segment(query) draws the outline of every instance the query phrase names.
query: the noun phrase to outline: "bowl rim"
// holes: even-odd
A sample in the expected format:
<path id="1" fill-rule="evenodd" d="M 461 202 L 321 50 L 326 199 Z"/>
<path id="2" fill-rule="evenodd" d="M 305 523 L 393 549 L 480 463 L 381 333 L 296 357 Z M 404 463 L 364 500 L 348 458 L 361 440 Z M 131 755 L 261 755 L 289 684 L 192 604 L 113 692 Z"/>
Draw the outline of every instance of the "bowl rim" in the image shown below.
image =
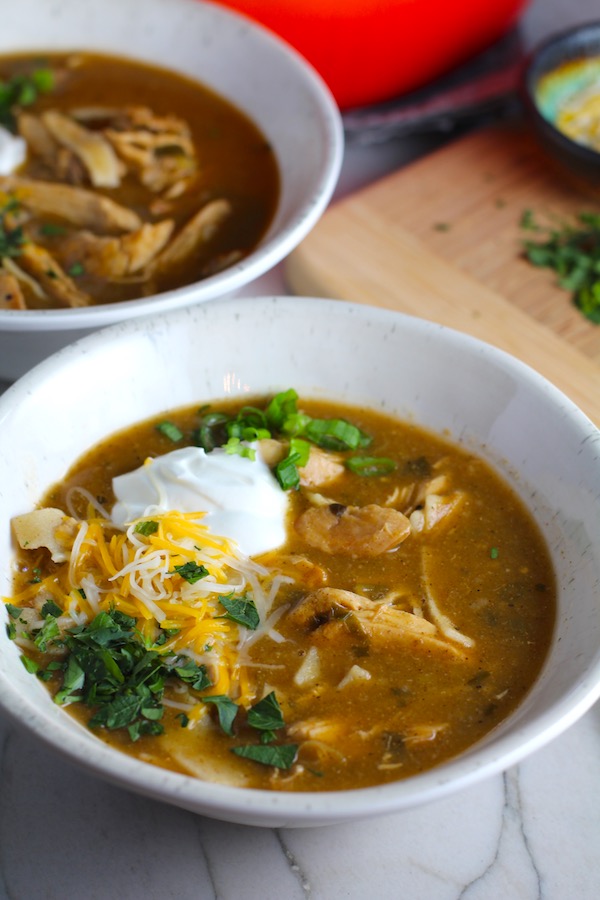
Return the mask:
<path id="1" fill-rule="evenodd" d="M 211 300 L 236 292 L 270 270 L 285 258 L 312 229 L 328 206 L 338 181 L 344 154 L 344 132 L 341 114 L 331 91 L 316 69 L 294 48 L 260 23 L 235 9 L 211 0 L 159 0 L 166 8 L 174 1 L 188 8 L 188 14 L 200 17 L 209 14 L 229 24 L 232 31 L 249 33 L 255 43 L 283 60 L 290 70 L 298 74 L 313 103 L 317 123 L 322 132 L 323 160 L 303 201 L 277 233 L 270 233 L 278 212 L 278 206 L 258 245 L 243 259 L 220 272 L 198 281 L 148 297 L 78 308 L 62 308 L 34 310 L 14 310 L 0 309 L 0 331 L 12 332 L 77 330 L 110 326 L 117 321 L 160 313 L 193 303 Z M 235 99 L 216 91 L 235 106 Z M 142 57 L 131 55 L 133 61 Z M 148 55 L 146 62 L 152 63 Z"/>
<path id="2" fill-rule="evenodd" d="M 433 769 L 407 779 L 378 786 L 331 792 L 275 792 L 206 782 L 135 760 L 98 740 L 93 747 L 83 726 L 78 734 L 61 718 L 52 721 L 28 698 L 23 698 L 10 681 L 0 675 L 0 706 L 16 722 L 76 764 L 109 782 L 217 819 L 270 827 L 275 825 L 302 826 L 356 820 L 404 810 L 421 803 L 439 799 L 509 768 L 545 745 L 573 724 L 600 698 L 600 654 L 575 689 L 551 703 L 546 710 L 529 721 L 520 721 L 511 731 L 486 744 L 485 739 L 463 753 Z M 525 380 L 538 395 L 548 397 L 563 407 L 563 428 L 567 419 L 583 440 L 600 441 L 600 430 L 568 397 L 537 371 L 510 354 L 482 340 L 440 324 L 388 309 L 337 300 L 309 297 L 263 297 L 214 300 L 223 316 L 241 303 L 253 305 L 254 314 L 274 302 L 285 310 L 304 305 L 308 312 L 326 309 L 331 313 L 342 305 L 365 324 L 372 321 L 401 326 L 436 337 L 440 335 L 454 347 L 457 359 L 466 353 L 484 352 L 491 365 Z M 0 396 L 0 422 L 56 370 L 65 370 L 76 360 L 99 348 L 114 350 L 120 334 L 124 340 L 132 330 L 152 325 L 156 316 L 117 324 L 84 337 L 41 362 Z M 181 309 L 174 314 L 183 320 L 186 311 Z M 23 722 L 24 703 L 29 721 Z"/>

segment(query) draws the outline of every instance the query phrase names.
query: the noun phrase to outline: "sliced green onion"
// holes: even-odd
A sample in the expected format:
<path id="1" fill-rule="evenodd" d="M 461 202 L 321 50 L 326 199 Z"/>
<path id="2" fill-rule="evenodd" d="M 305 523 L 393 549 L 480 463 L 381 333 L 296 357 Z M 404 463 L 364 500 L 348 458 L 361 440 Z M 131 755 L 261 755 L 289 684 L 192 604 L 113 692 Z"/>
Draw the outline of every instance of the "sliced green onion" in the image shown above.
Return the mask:
<path id="1" fill-rule="evenodd" d="M 384 457 L 366 457 L 355 456 L 346 460 L 346 467 L 354 473 L 364 477 L 373 477 L 385 475 L 391 473 L 396 468 L 396 464 L 392 459 Z"/>

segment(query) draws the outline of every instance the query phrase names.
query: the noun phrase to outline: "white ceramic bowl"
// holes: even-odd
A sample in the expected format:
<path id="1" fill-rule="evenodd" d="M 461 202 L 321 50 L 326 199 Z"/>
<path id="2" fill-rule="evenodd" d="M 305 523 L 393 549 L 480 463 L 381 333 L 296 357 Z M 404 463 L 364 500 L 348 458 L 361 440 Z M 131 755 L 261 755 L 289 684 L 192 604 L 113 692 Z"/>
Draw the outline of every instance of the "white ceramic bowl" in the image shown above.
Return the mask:
<path id="1" fill-rule="evenodd" d="M 537 683 L 514 714 L 471 750 L 431 771 L 387 786 L 322 794 L 298 794 L 241 789 L 209 784 L 139 762 L 110 748 L 53 704 L 43 685 L 23 670 L 15 645 L 0 637 L 0 703 L 11 716 L 71 760 L 119 785 L 206 815 L 247 824 L 286 826 L 324 824 L 391 812 L 433 800 L 511 766 L 570 726 L 600 696 L 600 432 L 565 396 L 528 367 L 489 345 L 443 327 L 389 311 L 335 301 L 297 298 L 226 299 L 181 310 L 168 317 L 130 320 L 90 336 L 42 363 L 0 398 L 0 594 L 8 592 L 11 560 L 10 517 L 28 510 L 86 449 L 113 431 L 170 408 L 218 398 L 296 387 L 300 394 L 330 397 L 383 409 L 443 432 L 492 461 L 527 502 L 549 543 L 559 586 L 557 625 L 549 657 Z"/>
<path id="2" fill-rule="evenodd" d="M 197 283 L 150 298 L 87 308 L 34 311 L 0 310 L 0 379 L 13 380 L 57 349 L 99 327 L 148 313 L 169 313 L 176 308 L 234 293 L 283 259 L 313 227 L 327 205 L 337 181 L 343 152 L 343 133 L 338 109 L 321 79 L 296 52 L 267 31 L 238 14 L 200 0 L 62 0 L 19 0 L 3 9 L 0 36 L 0 53 L 37 49 L 49 51 L 84 49 L 112 53 L 161 65 L 201 81 L 245 111 L 269 139 L 279 163 L 282 191 L 274 220 L 258 247 L 248 257 L 222 272 Z"/>

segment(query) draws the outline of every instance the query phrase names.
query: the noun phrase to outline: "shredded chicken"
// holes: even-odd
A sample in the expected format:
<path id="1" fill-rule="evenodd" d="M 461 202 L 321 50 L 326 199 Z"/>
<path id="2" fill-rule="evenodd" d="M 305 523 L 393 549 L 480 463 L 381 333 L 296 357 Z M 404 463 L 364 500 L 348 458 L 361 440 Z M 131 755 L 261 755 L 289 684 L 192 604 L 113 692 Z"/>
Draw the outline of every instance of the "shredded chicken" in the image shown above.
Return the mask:
<path id="1" fill-rule="evenodd" d="M 57 143 L 65 147 L 78 157 L 84 165 L 93 186 L 98 187 L 114 188 L 119 186 L 121 182 L 121 175 L 124 168 L 121 164 L 111 144 L 101 133 L 89 130 L 78 123 L 72 118 L 55 110 L 47 110 L 42 115 L 42 120 L 51 135 Z"/>
<path id="2" fill-rule="evenodd" d="M 373 557 L 386 552 L 396 547 L 410 535 L 410 523 L 404 515 L 396 510 L 372 504 L 363 507 L 345 506 L 338 504 L 330 504 L 329 506 L 313 507 L 302 513 L 295 524 L 296 529 L 309 545 L 329 553 L 358 557 Z"/>
<path id="3" fill-rule="evenodd" d="M 156 259 L 151 270 L 160 272 L 183 263 L 192 255 L 196 253 L 201 245 L 209 241 L 222 223 L 231 213 L 231 204 L 222 198 L 210 202 L 201 208 L 184 226 Z"/>
<path id="4" fill-rule="evenodd" d="M 197 168 L 195 148 L 186 123 L 174 116 L 157 116 L 145 107 L 130 107 L 112 118 L 110 127 L 105 129 L 104 133 L 106 138 L 129 169 L 135 172 L 144 186 L 156 193 L 164 191 L 166 197 L 173 198 L 182 194 L 189 186 Z"/>
<path id="5" fill-rule="evenodd" d="M 2 268 L 0 268 L 0 309 L 25 309 L 26 305 L 24 297 L 16 277 Z"/>
<path id="6" fill-rule="evenodd" d="M 353 629 L 358 630 L 372 647 L 388 647 L 396 645 L 410 646 L 414 651 L 434 652 L 458 659 L 468 659 L 466 648 L 473 645 L 461 641 L 462 646 L 458 646 L 441 631 L 435 623 L 408 611 L 377 603 L 350 591 L 326 587 L 306 594 L 286 616 L 301 627 L 315 632 L 315 636 L 328 644 L 339 641 L 340 635 Z"/>
<path id="7" fill-rule="evenodd" d="M 19 258 L 20 264 L 25 271 L 39 283 L 46 296 L 51 297 L 60 307 L 82 307 L 87 306 L 92 302 L 88 293 L 82 292 L 49 252 L 42 247 L 31 242 L 23 245 Z"/>
<path id="8" fill-rule="evenodd" d="M 69 236 L 60 241 L 58 250 L 61 260 L 67 267 L 76 262 L 81 264 L 86 273 L 110 280 L 116 280 L 139 272 L 147 267 L 158 253 L 164 248 L 172 233 L 174 225 L 173 220 L 165 220 L 155 224 L 146 223 L 137 230 L 118 237 L 97 236 L 87 230 Z"/>
<path id="9" fill-rule="evenodd" d="M 82 228 L 89 228 L 96 232 L 106 234 L 117 234 L 138 229 L 143 224 L 137 213 L 115 202 L 108 197 L 82 188 L 14 176 L 0 177 L 0 189 L 8 194 L 13 194 L 20 203 L 38 213 L 54 215 Z"/>

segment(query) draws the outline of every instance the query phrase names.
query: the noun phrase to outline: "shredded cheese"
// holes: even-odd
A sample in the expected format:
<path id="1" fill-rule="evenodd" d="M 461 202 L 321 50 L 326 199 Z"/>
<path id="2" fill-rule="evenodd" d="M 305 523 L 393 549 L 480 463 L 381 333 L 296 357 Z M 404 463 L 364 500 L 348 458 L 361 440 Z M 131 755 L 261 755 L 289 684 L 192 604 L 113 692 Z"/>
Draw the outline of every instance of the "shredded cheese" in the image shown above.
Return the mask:
<path id="1" fill-rule="evenodd" d="M 272 628 L 283 610 L 271 610 L 281 583 L 293 580 L 270 571 L 239 552 L 235 542 L 215 534 L 201 521 L 203 513 L 157 512 L 129 523 L 124 532 L 107 519 L 97 516 L 81 523 L 74 537 L 67 561 L 38 584 L 28 586 L 14 601 L 21 603 L 50 596 L 74 624 L 86 623 L 101 611 L 118 610 L 137 619 L 139 630 L 151 644 L 162 630 L 170 634 L 159 650 L 167 656 L 184 655 L 208 667 L 213 685 L 206 693 L 233 695 L 240 704 L 249 703 L 254 699 L 250 660 L 244 660 L 244 649 L 266 634 L 276 635 Z M 227 618 L 219 597 L 251 597 L 259 614 L 261 624 L 252 631 Z M 203 575 L 196 580 L 188 579 L 176 569 L 187 564 L 202 567 Z M 138 525 L 149 521 L 156 522 L 156 530 L 148 535 L 136 529 Z M 193 719 L 201 717 L 201 711 L 194 711 Z"/>

